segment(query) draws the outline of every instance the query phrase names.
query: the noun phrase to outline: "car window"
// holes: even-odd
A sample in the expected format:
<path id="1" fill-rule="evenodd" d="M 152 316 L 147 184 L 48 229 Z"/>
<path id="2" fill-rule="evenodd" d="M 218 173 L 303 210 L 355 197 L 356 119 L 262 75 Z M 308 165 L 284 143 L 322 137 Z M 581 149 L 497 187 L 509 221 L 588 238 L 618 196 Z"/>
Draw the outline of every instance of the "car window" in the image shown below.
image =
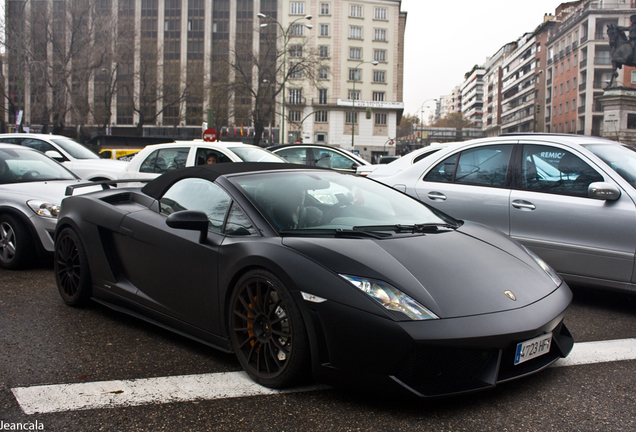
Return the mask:
<path id="1" fill-rule="evenodd" d="M 418 156 L 414 159 L 413 163 L 416 163 L 425 158 L 435 153 L 440 150 L 442 149 L 440 148 L 433 150 L 426 152 Z"/>
<path id="2" fill-rule="evenodd" d="M 275 153 L 283 158 L 288 162 L 296 164 L 305 165 L 307 164 L 306 152 L 306 148 L 285 148 L 275 152 Z"/>
<path id="3" fill-rule="evenodd" d="M 213 155 L 216 159 L 217 163 L 223 163 L 232 162 L 232 160 L 224 153 L 220 151 L 206 148 L 198 148 L 196 155 L 196 165 L 205 165 L 208 158 Z"/>
<path id="4" fill-rule="evenodd" d="M 524 145 L 522 157 L 522 188 L 528 190 L 587 197 L 589 184 L 593 182 L 600 182 L 604 180 L 602 175 L 597 172 L 588 164 L 579 157 L 568 151 L 556 147 L 536 145 Z"/>
<path id="5" fill-rule="evenodd" d="M 83 145 L 69 138 L 52 138 L 51 141 L 52 141 L 73 157 L 77 159 L 100 159 L 99 155 L 94 152 Z"/>
<path id="6" fill-rule="evenodd" d="M 244 235 L 257 234 L 258 232 L 244 212 L 236 203 L 233 203 L 230 212 L 229 212 L 225 230 L 225 233 L 231 235 Z"/>
<path id="7" fill-rule="evenodd" d="M 0 138 L 0 142 L 3 143 L 8 143 L 12 144 L 21 145 L 20 140 L 19 138 Z"/>
<path id="8" fill-rule="evenodd" d="M 168 215 L 178 211 L 187 210 L 195 210 L 205 212 L 210 223 L 209 230 L 217 232 L 221 232 L 225 218 L 231 202 L 230 196 L 221 188 L 217 185 L 207 180 L 196 178 L 187 178 L 176 183 L 169 189 L 159 201 L 161 213 Z"/>
<path id="9" fill-rule="evenodd" d="M 186 160 L 189 152 L 189 148 L 167 148 L 165 149 L 158 149 L 152 152 L 142 163 L 140 167 L 140 172 L 147 173 L 163 173 L 173 169 L 185 167 Z"/>
<path id="10" fill-rule="evenodd" d="M 423 180 L 430 182 L 442 182 L 449 183 L 453 181 L 454 172 L 456 167 L 456 162 L 459 154 L 454 154 L 441 162 L 437 165 L 430 171 L 426 175 Z"/>
<path id="11" fill-rule="evenodd" d="M 636 152 L 631 146 L 617 144 L 617 145 L 597 145 L 583 145 L 601 159 L 629 183 L 632 187 L 636 188 Z"/>
<path id="12" fill-rule="evenodd" d="M 313 152 L 315 164 L 315 166 L 328 168 L 341 169 L 352 169 L 354 165 L 359 165 L 356 161 L 345 156 L 337 152 L 327 149 L 323 149 L 313 148 Z"/>
<path id="13" fill-rule="evenodd" d="M 44 153 L 47 151 L 55 151 L 60 153 L 56 147 L 42 140 L 36 139 L 24 138 L 26 139 L 22 139 L 22 145 L 26 147 L 32 148 L 41 152 Z"/>
<path id="14" fill-rule="evenodd" d="M 238 156 L 242 161 L 247 162 L 272 162 L 277 163 L 284 162 L 280 157 L 268 151 L 258 147 L 254 146 L 236 146 L 234 147 L 228 147 L 228 149 Z"/>
<path id="15" fill-rule="evenodd" d="M 0 184 L 31 182 L 61 180 L 72 180 L 77 178 L 72 173 L 56 162 L 39 152 L 25 149 L 0 149 Z"/>

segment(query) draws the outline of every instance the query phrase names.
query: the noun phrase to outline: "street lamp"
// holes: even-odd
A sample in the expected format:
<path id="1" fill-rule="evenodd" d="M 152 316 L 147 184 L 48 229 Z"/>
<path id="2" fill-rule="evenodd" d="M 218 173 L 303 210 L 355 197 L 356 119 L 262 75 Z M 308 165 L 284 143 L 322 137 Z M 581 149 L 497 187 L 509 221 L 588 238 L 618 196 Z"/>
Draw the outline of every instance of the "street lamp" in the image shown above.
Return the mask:
<path id="1" fill-rule="evenodd" d="M 377 61 L 360 61 L 352 70 L 354 71 L 352 76 L 353 80 L 353 84 L 352 103 L 351 119 L 352 129 L 352 151 L 355 147 L 354 139 L 355 127 L 355 123 L 354 119 L 355 113 L 355 102 L 356 98 L 355 89 L 355 85 L 357 80 L 357 76 L 356 72 L 359 68 L 359 66 L 365 63 L 369 63 L 376 67 L 380 63 Z"/>
<path id="2" fill-rule="evenodd" d="M 280 28 L 283 36 L 283 55 L 281 92 L 282 92 L 281 123 L 281 144 L 284 144 L 285 136 L 285 86 L 287 77 L 286 74 L 286 67 L 287 47 L 290 35 L 290 31 L 296 22 L 304 19 L 308 20 L 312 20 L 312 15 L 308 15 L 298 18 L 290 23 L 286 29 L 277 20 L 262 13 L 258 13 L 257 16 L 261 19 L 267 19 Z M 259 26 L 263 28 L 267 27 L 270 23 L 263 23 Z M 311 29 L 314 27 L 308 24 L 304 24 L 304 27 Z"/>
<path id="3" fill-rule="evenodd" d="M 420 120 L 422 129 L 423 131 L 423 108 L 427 102 L 434 101 L 435 101 L 436 103 L 437 99 L 428 99 L 423 102 L 420 108 L 421 114 L 421 118 Z"/>

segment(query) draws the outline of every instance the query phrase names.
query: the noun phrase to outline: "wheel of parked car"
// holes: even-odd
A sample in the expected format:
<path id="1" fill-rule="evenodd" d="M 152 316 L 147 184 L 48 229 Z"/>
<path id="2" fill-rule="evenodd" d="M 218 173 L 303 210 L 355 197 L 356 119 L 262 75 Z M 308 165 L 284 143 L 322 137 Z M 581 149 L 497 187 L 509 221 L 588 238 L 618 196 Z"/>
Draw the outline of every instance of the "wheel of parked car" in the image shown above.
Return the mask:
<path id="1" fill-rule="evenodd" d="M 282 388 L 296 383 L 303 378 L 309 376 L 309 342 L 300 311 L 289 291 L 277 277 L 265 270 L 252 270 L 241 277 L 231 297 L 229 322 L 230 334 L 232 346 L 242 366 L 253 379 L 262 385 L 273 388 Z"/>
<path id="2" fill-rule="evenodd" d="M 55 243 L 55 251 L 54 268 L 58 289 L 65 303 L 72 306 L 82 306 L 86 304 L 91 295 L 91 279 L 88 262 L 84 248 L 80 239 L 76 232 L 70 228 L 65 228 L 59 235 Z"/>
<path id="3" fill-rule="evenodd" d="M 13 270 L 25 267 L 32 262 L 32 243 L 31 236 L 26 226 L 20 220 L 13 216 L 9 215 L 0 215 L 0 267 Z"/>

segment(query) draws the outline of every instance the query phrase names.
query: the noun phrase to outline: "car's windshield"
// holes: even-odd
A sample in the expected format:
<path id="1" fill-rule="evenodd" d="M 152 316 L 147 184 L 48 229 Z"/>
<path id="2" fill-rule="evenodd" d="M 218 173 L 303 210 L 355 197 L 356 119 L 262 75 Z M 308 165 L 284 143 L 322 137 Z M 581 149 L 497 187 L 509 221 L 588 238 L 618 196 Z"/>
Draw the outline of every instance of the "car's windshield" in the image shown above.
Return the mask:
<path id="1" fill-rule="evenodd" d="M 582 145 L 601 159 L 622 177 L 629 182 L 632 187 L 636 188 L 636 152 L 631 147 L 623 145 L 607 145 L 591 144 L 589 145 Z"/>
<path id="2" fill-rule="evenodd" d="M 65 138 L 55 138 L 50 140 L 52 141 L 63 149 L 69 154 L 73 157 L 77 159 L 100 159 L 99 155 L 98 155 L 89 149 L 73 140 Z"/>
<path id="3" fill-rule="evenodd" d="M 438 214 L 421 203 L 391 188 L 363 177 L 335 172 L 307 171 L 283 171 L 254 174 L 232 177 L 232 181 L 259 207 L 267 218 L 280 230 L 358 230 L 399 227 L 427 224 L 454 225 L 455 221 Z"/>
<path id="4" fill-rule="evenodd" d="M 240 146 L 234 147 L 227 147 L 245 162 L 286 162 L 285 160 L 278 156 L 268 151 L 258 147 Z"/>
<path id="5" fill-rule="evenodd" d="M 39 181 L 68 180 L 73 180 L 78 178 L 61 165 L 39 152 L 28 149 L 14 149 L 0 148 L 0 184 L 19 183 Z"/>

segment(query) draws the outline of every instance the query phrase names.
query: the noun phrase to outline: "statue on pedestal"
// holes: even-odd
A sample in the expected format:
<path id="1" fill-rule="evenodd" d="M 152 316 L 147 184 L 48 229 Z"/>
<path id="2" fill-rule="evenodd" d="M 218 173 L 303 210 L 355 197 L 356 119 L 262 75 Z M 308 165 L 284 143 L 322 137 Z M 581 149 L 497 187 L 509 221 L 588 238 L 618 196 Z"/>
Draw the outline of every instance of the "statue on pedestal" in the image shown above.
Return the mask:
<path id="1" fill-rule="evenodd" d="M 609 39 L 613 71 L 609 85 L 605 88 L 611 87 L 614 83 L 615 78 L 618 77 L 618 69 L 621 69 L 623 65 L 632 66 L 636 66 L 636 15 L 631 15 L 630 18 L 631 25 L 628 27 L 618 26 L 611 24 L 607 26 L 607 32 Z M 629 38 L 625 35 L 625 31 L 629 31 Z"/>

